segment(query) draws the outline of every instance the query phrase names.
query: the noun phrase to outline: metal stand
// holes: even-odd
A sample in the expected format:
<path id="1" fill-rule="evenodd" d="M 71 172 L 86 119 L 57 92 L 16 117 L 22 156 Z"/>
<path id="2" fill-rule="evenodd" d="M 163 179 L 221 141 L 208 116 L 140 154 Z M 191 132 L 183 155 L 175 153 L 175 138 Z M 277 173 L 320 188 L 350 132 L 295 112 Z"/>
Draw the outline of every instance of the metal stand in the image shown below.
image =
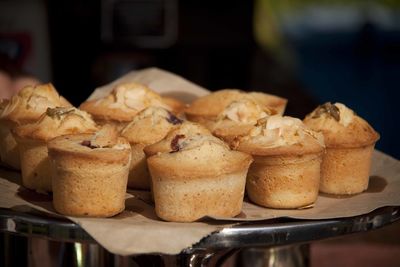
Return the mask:
<path id="1" fill-rule="evenodd" d="M 103 248 L 78 225 L 64 218 L 53 217 L 33 210 L 18 211 L 0 208 L 0 266 L 26 266 L 35 267 L 60 266 L 77 267 L 96 266 L 103 267 L 174 266 L 221 266 L 227 258 L 236 253 L 236 266 L 249 266 L 254 267 L 263 266 L 309 266 L 309 249 L 307 243 L 311 241 L 353 233 L 364 232 L 382 227 L 396 221 L 400 220 L 400 207 L 384 207 L 363 215 L 352 217 L 321 220 L 303 220 L 283 219 L 271 221 L 244 223 L 231 227 L 225 228 L 203 239 L 198 243 L 176 255 L 143 255 L 124 257 L 110 253 Z"/>
<path id="2" fill-rule="evenodd" d="M 277 247 L 267 248 L 252 248 L 243 250 L 238 254 L 236 262 L 236 266 L 249 267 L 304 267 L 309 266 L 309 261 L 310 249 L 308 244 L 302 244 L 300 245 L 293 245 Z"/>

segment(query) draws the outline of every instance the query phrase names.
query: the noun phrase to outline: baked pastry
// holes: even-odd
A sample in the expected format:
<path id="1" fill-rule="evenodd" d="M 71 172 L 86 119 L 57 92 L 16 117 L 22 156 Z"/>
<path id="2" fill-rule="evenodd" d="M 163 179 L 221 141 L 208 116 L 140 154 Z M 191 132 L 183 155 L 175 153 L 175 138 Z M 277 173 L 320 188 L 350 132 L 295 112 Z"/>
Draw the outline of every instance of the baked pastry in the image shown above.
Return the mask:
<path id="1" fill-rule="evenodd" d="M 132 151 L 131 167 L 128 180 L 128 187 L 139 189 L 150 189 L 150 176 L 147 168 L 146 157 L 143 150 L 145 146 L 158 142 L 166 136 L 171 129 L 172 129 L 183 122 L 170 112 L 160 107 L 148 107 L 137 114 L 133 119 L 121 132 L 121 136 L 125 137 L 131 145 Z"/>
<path id="2" fill-rule="evenodd" d="M 304 119 L 304 123 L 313 130 L 321 132 L 325 136 L 326 152 L 323 158 L 322 166 L 320 191 L 325 193 L 336 194 L 354 194 L 362 192 L 368 188 L 369 176 L 372 155 L 375 144 L 379 138 L 379 134 L 363 119 L 355 114 L 352 110 L 340 103 L 332 104 L 328 102 L 318 107 Z"/>
<path id="3" fill-rule="evenodd" d="M 75 216 L 109 217 L 117 214 L 124 210 L 125 206 L 125 196 L 130 163 L 130 146 L 127 140 L 118 136 L 118 131 L 107 126 L 95 134 L 85 134 L 67 135 L 61 136 L 51 140 L 48 144 L 49 156 L 52 164 L 53 180 L 53 204 L 56 211 L 64 215 Z"/>
<path id="4" fill-rule="evenodd" d="M 52 192 L 50 164 L 48 157 L 47 142 L 55 137 L 68 134 L 87 133 L 95 132 L 98 128 L 89 114 L 72 107 L 60 107 L 58 108 L 48 108 L 46 112 L 41 116 L 37 122 L 17 126 L 12 130 L 15 140 L 17 141 L 21 162 L 22 183 L 25 187 L 42 192 Z"/>
<path id="5" fill-rule="evenodd" d="M 156 214 L 163 220 L 179 222 L 192 222 L 205 216 L 232 217 L 238 215 L 241 211 L 243 200 L 247 170 L 252 160 L 251 156 L 237 151 L 233 151 L 221 140 L 211 135 L 194 134 L 190 136 L 182 134 L 177 134 L 168 142 L 169 149 L 151 156 L 147 160 L 152 180 L 152 186 L 154 197 Z M 166 143 L 165 139 L 159 142 Z"/>
<path id="6" fill-rule="evenodd" d="M 119 129 L 121 129 L 127 125 L 134 117 L 137 114 L 144 109 L 151 106 L 161 107 L 171 111 L 173 109 L 163 102 L 161 96 L 144 85 L 136 83 L 124 83 L 116 86 L 110 94 L 103 98 L 94 100 L 87 101 L 81 104 L 80 109 L 84 110 L 91 114 L 97 123 L 102 124 L 113 124 Z"/>
<path id="7" fill-rule="evenodd" d="M 323 138 L 321 134 L 311 131 L 298 119 L 290 117 L 277 115 L 274 115 L 267 118 L 261 119 L 253 130 L 250 131 L 248 135 L 241 137 L 236 144 L 236 149 L 253 155 L 254 162 L 250 167 L 247 178 L 246 189 L 250 200 L 257 204 L 265 207 L 285 209 L 298 208 L 310 205 L 316 201 L 318 194 L 320 175 L 320 165 L 324 149 Z"/>
<path id="8" fill-rule="evenodd" d="M 208 128 L 211 128 L 212 124 L 217 118 L 220 113 L 230 104 L 234 101 L 245 99 L 249 99 L 264 107 L 269 109 L 274 114 L 283 114 L 287 101 L 286 99 L 276 96 L 259 92 L 245 92 L 234 89 L 226 89 L 224 90 L 217 91 L 203 97 L 196 99 L 189 107 L 185 109 L 185 113 L 188 120 L 200 123 L 204 125 Z"/>
<path id="9" fill-rule="evenodd" d="M 58 93 L 52 85 L 53 84 L 41 84 L 43 85 L 32 86 L 28 86 L 19 91 L 3 108 L 0 115 L 0 154 L 3 162 L 16 169 L 20 170 L 20 160 L 16 142 L 10 131 L 13 127 L 24 124 L 34 122 L 45 112 L 47 108 L 62 107 L 69 107 L 72 105 L 61 96 Z"/>
<path id="10" fill-rule="evenodd" d="M 234 142 L 243 136 L 249 133 L 257 123 L 258 120 L 269 116 L 273 113 L 266 107 L 260 105 L 252 99 L 245 98 L 240 100 L 234 101 L 227 106 L 218 116 L 215 122 L 211 125 L 212 132 L 215 136 L 219 137 L 232 146 L 235 146 Z"/>

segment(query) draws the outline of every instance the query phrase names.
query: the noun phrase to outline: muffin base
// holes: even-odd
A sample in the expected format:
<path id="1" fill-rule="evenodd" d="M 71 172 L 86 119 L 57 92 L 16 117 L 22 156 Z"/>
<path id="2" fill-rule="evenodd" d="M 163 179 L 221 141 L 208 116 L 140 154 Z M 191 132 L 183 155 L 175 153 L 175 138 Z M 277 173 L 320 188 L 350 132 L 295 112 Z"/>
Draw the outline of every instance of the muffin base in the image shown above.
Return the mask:
<path id="1" fill-rule="evenodd" d="M 222 175 L 218 177 L 206 177 L 198 179 L 189 179 L 185 181 L 181 180 L 176 181 L 162 178 L 163 173 L 152 173 L 152 181 L 156 214 L 162 219 L 167 221 L 182 222 L 192 222 L 205 216 L 228 217 L 233 217 L 237 215 L 241 212 L 243 202 L 245 183 L 245 179 L 247 170 L 231 174 Z"/>
<path id="2" fill-rule="evenodd" d="M 39 192 L 47 191 L 48 192 L 52 191 L 51 165 L 48 156 L 48 152 L 47 147 L 45 142 L 30 140 L 18 140 L 18 146 L 20 153 L 21 160 L 21 164 L 22 184 L 27 188 L 35 190 Z"/>
<path id="3" fill-rule="evenodd" d="M 357 148 L 327 148 L 326 153 L 323 158 L 323 161 L 321 165 L 321 180 L 320 191 L 324 193 L 333 194 L 340 194 L 344 195 L 360 193 L 368 188 L 369 179 L 369 175 L 371 164 L 372 155 L 374 148 L 374 144 Z"/>
<path id="4" fill-rule="evenodd" d="M 125 197 L 129 168 L 129 164 L 110 163 L 82 158 L 77 157 L 72 159 L 67 153 L 66 157 L 60 155 L 52 159 L 53 185 L 53 204 L 56 211 L 64 215 L 77 216 L 104 217 L 109 217 L 117 214 L 124 210 L 125 206 Z"/>
<path id="5" fill-rule="evenodd" d="M 2 162 L 17 170 L 21 170 L 20 156 L 17 143 L 14 137 L 11 132 L 9 127 L 5 125 L 1 125 L 0 128 L 0 157 Z"/>
<path id="6" fill-rule="evenodd" d="M 128 180 L 128 187 L 136 189 L 141 189 L 150 190 L 150 176 L 147 165 L 145 152 L 144 154 L 143 149 L 146 145 L 138 144 L 134 144 L 136 145 L 131 145 L 132 151 L 131 163 L 129 175 Z"/>
<path id="7" fill-rule="evenodd" d="M 272 208 L 287 209 L 300 208 L 312 204 L 316 201 L 318 194 L 320 179 L 320 175 L 321 153 L 298 156 L 254 156 L 254 161 L 250 167 L 247 179 L 246 186 L 247 194 L 251 201 L 261 206 Z"/>

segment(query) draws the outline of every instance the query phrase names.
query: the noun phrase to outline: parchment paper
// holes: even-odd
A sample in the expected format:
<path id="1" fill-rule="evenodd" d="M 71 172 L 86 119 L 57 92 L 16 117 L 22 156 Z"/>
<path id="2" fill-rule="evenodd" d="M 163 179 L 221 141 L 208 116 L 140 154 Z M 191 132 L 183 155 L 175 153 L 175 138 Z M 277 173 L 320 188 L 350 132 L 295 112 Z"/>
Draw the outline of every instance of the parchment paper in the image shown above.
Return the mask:
<path id="1" fill-rule="evenodd" d="M 323 219 L 355 216 L 367 213 L 380 207 L 400 205 L 400 161 L 376 150 L 373 155 L 373 162 L 370 179 L 370 186 L 366 192 L 349 197 L 336 198 L 325 195 L 320 195 L 313 208 L 298 210 L 278 210 L 262 208 L 245 200 L 241 215 L 236 219 L 224 218 L 215 218 L 193 223 L 177 223 L 163 222 L 156 217 L 148 192 L 144 191 L 133 191 L 129 190 L 126 196 L 126 211 L 112 218 L 85 218 L 67 217 L 78 224 L 106 249 L 115 254 L 126 255 L 148 253 L 155 253 L 176 254 L 198 242 L 204 237 L 223 228 L 245 221 L 266 220 L 279 217 L 288 217 L 302 219 Z M 0 207 L 20 210 L 29 207 L 58 216 L 53 209 L 50 196 L 42 195 L 26 189 L 21 186 L 19 173 L 0 168 Z M 167 72 L 154 68 L 132 73 L 120 78 L 126 80 L 136 79 L 143 83 L 147 83 L 151 88 L 164 93 L 184 91 L 185 94 L 176 94 L 190 97 L 207 94 L 206 90 Z M 91 98 L 96 98 L 104 94 L 104 90 L 111 90 L 108 85 L 95 91 Z M 163 83 L 154 82 L 159 78 Z"/>
<path id="2" fill-rule="evenodd" d="M 198 97 L 203 96 L 210 92 L 204 88 L 170 72 L 156 68 L 148 68 L 138 71 L 132 71 L 109 84 L 98 88 L 89 96 L 88 100 L 101 98 L 110 93 L 115 86 L 115 85 L 126 82 L 137 82 L 145 85 L 164 96 L 176 97 L 185 103 L 189 103 Z"/>

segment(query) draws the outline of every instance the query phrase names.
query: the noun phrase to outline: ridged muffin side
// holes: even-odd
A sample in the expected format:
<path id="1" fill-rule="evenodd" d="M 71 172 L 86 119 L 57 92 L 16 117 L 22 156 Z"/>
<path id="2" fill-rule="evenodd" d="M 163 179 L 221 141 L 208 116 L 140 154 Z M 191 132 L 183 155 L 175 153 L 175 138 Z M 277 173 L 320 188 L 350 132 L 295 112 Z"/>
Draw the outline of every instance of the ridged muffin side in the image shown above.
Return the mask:
<path id="1" fill-rule="evenodd" d="M 324 136 L 327 149 L 322 162 L 321 184 L 320 191 L 325 193 L 336 194 L 353 194 L 360 193 L 368 188 L 369 178 L 372 156 L 375 144 L 379 138 L 379 134 L 363 119 L 355 114 L 351 109 L 340 103 L 325 103 L 317 108 L 304 119 L 304 123 L 313 130 L 321 132 Z"/>
<path id="2" fill-rule="evenodd" d="M 130 146 L 127 140 L 114 133 L 109 133 L 100 131 L 95 134 L 64 135 L 51 140 L 48 144 L 49 156 L 51 161 L 53 174 L 53 204 L 56 211 L 62 214 L 72 216 L 110 217 L 117 214 L 124 210 L 125 206 L 125 196 L 127 185 L 131 154 Z"/>
<path id="3" fill-rule="evenodd" d="M 226 144 L 212 135 L 200 135 L 196 134 L 189 136 L 182 134 L 176 134 L 169 143 L 169 150 L 157 153 L 147 159 L 148 165 L 151 174 L 156 213 L 162 219 L 168 221 L 188 222 L 197 220 L 205 216 L 232 217 L 238 215 L 241 211 L 243 201 L 246 175 L 252 159 L 250 155 L 240 152 L 230 150 Z"/>

